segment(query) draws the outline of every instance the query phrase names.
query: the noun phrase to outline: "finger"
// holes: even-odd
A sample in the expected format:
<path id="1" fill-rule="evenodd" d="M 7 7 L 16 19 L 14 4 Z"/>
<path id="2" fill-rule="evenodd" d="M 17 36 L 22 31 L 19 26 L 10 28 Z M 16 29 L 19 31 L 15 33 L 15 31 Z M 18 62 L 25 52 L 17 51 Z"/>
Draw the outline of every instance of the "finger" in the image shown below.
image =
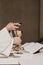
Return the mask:
<path id="1" fill-rule="evenodd" d="M 21 46 L 21 44 L 18 45 Z"/>
<path id="2" fill-rule="evenodd" d="M 22 25 L 18 23 L 14 23 L 14 25 L 18 26 Z"/>
<path id="3" fill-rule="evenodd" d="M 18 26 L 14 26 L 15 29 L 20 27 Z"/>
<path id="4" fill-rule="evenodd" d="M 20 43 L 18 44 L 15 45 L 19 45 L 21 48 L 21 44 Z"/>
<path id="5" fill-rule="evenodd" d="M 13 29 L 14 30 L 19 29 L 19 27 L 18 26 L 14 26 Z"/>

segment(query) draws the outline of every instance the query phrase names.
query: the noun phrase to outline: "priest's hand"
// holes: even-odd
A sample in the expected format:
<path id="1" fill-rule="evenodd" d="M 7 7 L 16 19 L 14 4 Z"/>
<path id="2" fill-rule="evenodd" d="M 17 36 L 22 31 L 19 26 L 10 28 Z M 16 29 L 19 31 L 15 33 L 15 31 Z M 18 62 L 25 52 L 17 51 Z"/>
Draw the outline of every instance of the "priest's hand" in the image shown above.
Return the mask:
<path id="1" fill-rule="evenodd" d="M 14 23 L 10 22 L 12 23 L 8 23 L 6 27 L 7 30 L 10 31 L 18 29 L 20 25 L 19 23 Z"/>
<path id="2" fill-rule="evenodd" d="M 17 45 L 21 45 L 22 40 L 21 39 L 20 37 L 14 37 L 13 39 L 13 43 Z"/>

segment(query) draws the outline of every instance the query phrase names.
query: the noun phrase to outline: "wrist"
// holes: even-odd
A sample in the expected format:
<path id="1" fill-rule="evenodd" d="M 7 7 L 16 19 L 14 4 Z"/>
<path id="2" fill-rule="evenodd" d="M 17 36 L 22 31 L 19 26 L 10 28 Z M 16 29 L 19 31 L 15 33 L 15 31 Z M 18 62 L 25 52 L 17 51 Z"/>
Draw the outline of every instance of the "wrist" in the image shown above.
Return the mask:
<path id="1" fill-rule="evenodd" d="M 6 28 L 9 32 L 10 30 L 8 26 L 7 25 Z"/>

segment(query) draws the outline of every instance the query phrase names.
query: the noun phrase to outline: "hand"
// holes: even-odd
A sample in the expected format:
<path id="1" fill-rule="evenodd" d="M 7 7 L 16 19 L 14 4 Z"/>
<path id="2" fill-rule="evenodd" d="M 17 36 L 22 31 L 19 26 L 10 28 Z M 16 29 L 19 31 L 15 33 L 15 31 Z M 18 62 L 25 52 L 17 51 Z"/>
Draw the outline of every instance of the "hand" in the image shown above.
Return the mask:
<path id="1" fill-rule="evenodd" d="M 21 45 L 22 40 L 21 39 L 20 37 L 14 37 L 13 39 L 13 43 L 17 45 Z"/>
<path id="2" fill-rule="evenodd" d="M 10 31 L 18 29 L 20 25 L 19 23 L 8 23 L 6 27 L 8 31 Z"/>

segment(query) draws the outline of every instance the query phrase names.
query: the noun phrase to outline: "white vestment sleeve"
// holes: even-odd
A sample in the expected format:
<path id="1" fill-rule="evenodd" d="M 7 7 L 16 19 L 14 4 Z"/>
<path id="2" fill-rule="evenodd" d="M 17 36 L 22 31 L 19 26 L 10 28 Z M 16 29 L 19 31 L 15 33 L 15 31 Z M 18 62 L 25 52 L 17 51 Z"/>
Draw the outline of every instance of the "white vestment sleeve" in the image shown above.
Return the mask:
<path id="1" fill-rule="evenodd" d="M 9 33 L 6 28 L 3 28 L 0 32 L 0 53 L 5 55 L 8 56 L 9 56 L 10 53 L 12 48 L 13 42 L 13 41 Z"/>

